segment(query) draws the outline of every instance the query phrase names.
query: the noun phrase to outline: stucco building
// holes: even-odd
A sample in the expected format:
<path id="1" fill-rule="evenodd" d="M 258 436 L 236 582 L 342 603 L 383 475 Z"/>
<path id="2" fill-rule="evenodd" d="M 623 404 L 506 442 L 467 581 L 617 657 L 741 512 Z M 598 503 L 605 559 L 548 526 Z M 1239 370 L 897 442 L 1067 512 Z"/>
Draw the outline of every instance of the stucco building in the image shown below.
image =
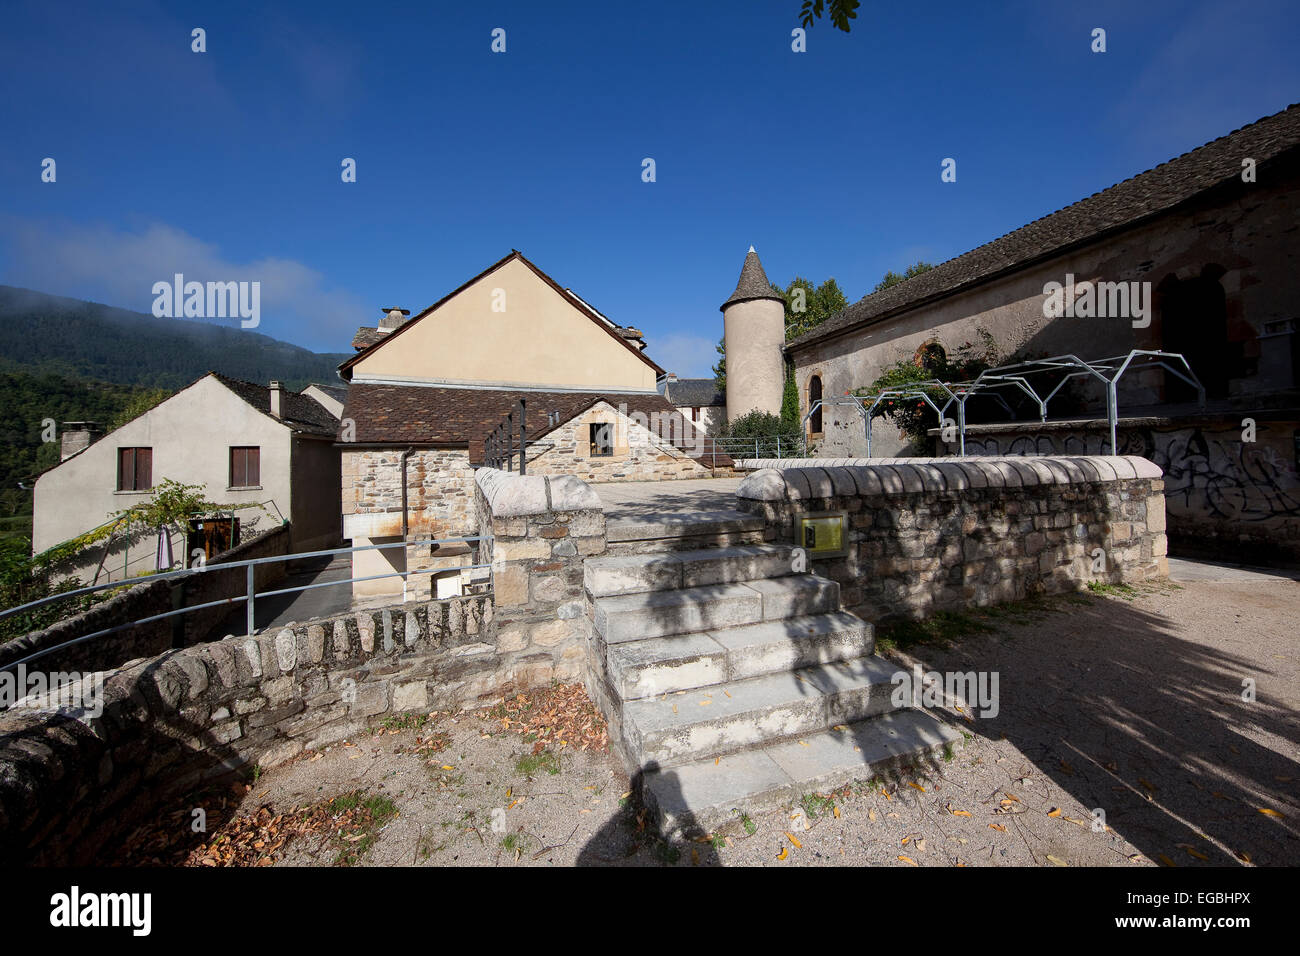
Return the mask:
<path id="1" fill-rule="evenodd" d="M 1122 355 L 1135 348 L 1183 353 L 1210 395 L 1205 412 L 1190 403 L 1195 392 L 1159 370 L 1122 378 L 1119 396 L 1123 452 L 1148 455 L 1168 473 L 1171 539 L 1177 547 L 1209 541 L 1216 551 L 1273 546 L 1300 556 L 1299 414 L 1297 304 L 1300 300 L 1300 106 L 1292 106 L 1066 207 L 919 275 L 864 298 L 788 345 L 805 413 L 812 398 L 842 399 L 845 392 L 867 388 L 899 360 L 921 362 L 925 349 L 943 349 L 947 355 L 988 333 L 1005 362 L 1071 353 L 1087 360 Z M 978 425 L 968 430 L 967 453 L 1097 452 L 1108 438 L 1101 392 L 1095 386 L 1078 388 L 1079 405 L 1062 421 Z M 865 422 L 853 406 L 827 404 L 811 437 L 816 453 L 832 457 L 865 455 Z M 1081 294 L 1084 283 L 1123 283 L 1133 295 L 1123 309 L 1100 315 L 1101 295 L 1084 314 L 1055 315 L 1053 282 Z M 907 442 L 885 418 L 875 420 L 872 455 L 903 454 Z M 1004 419 L 995 407 L 971 402 L 976 422 Z"/>
<path id="2" fill-rule="evenodd" d="M 291 392 L 275 381 L 266 387 L 209 373 L 158 405 L 99 439 L 87 422 L 64 431 L 63 460 L 39 476 L 34 489 L 33 548 L 36 554 L 106 523 L 111 514 L 143 501 L 162 479 L 203 486 L 208 500 L 235 507 L 243 536 L 290 521 L 290 550 L 299 552 L 336 546 L 340 543 L 339 500 L 340 455 L 334 443 L 339 420 L 323 405 L 306 394 Z M 98 580 L 117 580 L 158 569 L 159 540 L 157 534 L 128 540 L 119 535 L 111 539 L 105 556 L 103 544 L 89 550 L 71 572 L 89 582 L 103 560 Z M 185 559 L 190 541 L 170 540 L 174 562 Z"/>
<path id="3" fill-rule="evenodd" d="M 522 402 L 529 474 L 569 474 L 593 483 L 706 477 L 731 468 L 730 460 L 702 447 L 702 432 L 659 392 L 665 371 L 647 356 L 641 332 L 617 324 L 570 290 L 563 288 L 516 250 L 415 316 L 392 308 L 378 328 L 360 328 L 353 343 L 358 353 L 339 368 L 350 385 L 340 428 L 344 536 L 356 546 L 409 542 L 411 546 L 359 552 L 354 559 L 354 577 L 409 570 L 437 559 L 420 540 L 476 535 L 473 470 L 485 461 L 487 436 Z M 404 580 L 394 577 L 355 585 L 357 595 L 402 593 Z M 428 588 L 427 578 L 410 577 L 409 586 Z"/>

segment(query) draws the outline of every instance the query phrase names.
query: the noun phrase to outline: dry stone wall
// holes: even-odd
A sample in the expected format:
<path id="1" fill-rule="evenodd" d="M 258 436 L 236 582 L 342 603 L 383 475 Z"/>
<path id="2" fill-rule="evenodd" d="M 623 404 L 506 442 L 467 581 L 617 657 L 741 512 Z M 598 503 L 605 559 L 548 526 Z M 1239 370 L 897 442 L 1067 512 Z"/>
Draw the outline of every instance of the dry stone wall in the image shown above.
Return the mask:
<path id="1" fill-rule="evenodd" d="M 166 652 L 83 677 L 54 696 L 33 696 L 0 714 L 0 863 L 79 864 L 107 861 L 101 854 L 167 802 L 258 766 L 268 768 L 358 732 L 390 713 L 479 706 L 582 673 L 588 626 L 583 604 L 582 559 L 605 550 L 604 516 L 594 492 L 576 478 L 508 475 L 484 469 L 475 485 L 475 519 L 496 537 L 488 553 L 497 579 L 496 593 L 369 610 Z"/>
<path id="2" fill-rule="evenodd" d="M 739 507 L 767 518 L 769 540 L 795 543 L 799 518 L 810 513 L 843 510 L 849 517 L 845 556 L 813 560 L 811 570 L 840 582 L 844 606 L 870 621 L 923 617 L 938 611 L 954 610 L 1080 589 L 1089 581 L 1129 583 L 1167 575 L 1164 486 L 1159 468 L 1138 457 L 909 459 L 890 464 L 812 466 L 755 471 L 740 484 Z"/>

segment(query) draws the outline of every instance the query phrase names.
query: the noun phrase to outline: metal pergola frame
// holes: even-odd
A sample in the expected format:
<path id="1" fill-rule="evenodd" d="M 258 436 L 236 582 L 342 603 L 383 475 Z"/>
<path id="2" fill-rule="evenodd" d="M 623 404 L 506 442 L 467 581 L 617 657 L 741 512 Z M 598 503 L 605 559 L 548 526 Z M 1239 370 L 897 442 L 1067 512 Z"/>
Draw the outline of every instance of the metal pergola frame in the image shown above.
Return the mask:
<path id="1" fill-rule="evenodd" d="M 1117 454 L 1118 384 L 1123 375 L 1134 368 L 1141 370 L 1159 368 L 1196 388 L 1200 409 L 1206 408 L 1207 393 L 1182 353 L 1136 349 L 1122 355 L 1088 361 L 1069 354 L 1021 362 L 984 370 L 973 382 L 950 383 L 937 380 L 929 380 L 895 388 L 887 388 L 868 396 L 852 396 L 839 400 L 816 400 L 801 421 L 805 429 L 809 418 L 822 406 L 853 405 L 865 419 L 866 455 L 871 458 L 872 422 L 875 411 L 882 401 L 897 399 L 921 399 L 932 407 L 942 423 L 954 401 L 958 407 L 959 456 L 965 457 L 966 401 L 975 396 L 995 398 L 1014 416 L 1010 404 L 995 390 L 1010 386 L 1018 389 L 1037 404 L 1041 423 L 1046 421 L 1048 405 L 1070 379 L 1089 377 L 1105 386 L 1111 455 Z M 1062 371 L 1066 372 L 1045 396 L 1031 382 L 1030 376 Z M 949 396 L 941 408 L 930 395 L 930 390 L 939 390 Z"/>

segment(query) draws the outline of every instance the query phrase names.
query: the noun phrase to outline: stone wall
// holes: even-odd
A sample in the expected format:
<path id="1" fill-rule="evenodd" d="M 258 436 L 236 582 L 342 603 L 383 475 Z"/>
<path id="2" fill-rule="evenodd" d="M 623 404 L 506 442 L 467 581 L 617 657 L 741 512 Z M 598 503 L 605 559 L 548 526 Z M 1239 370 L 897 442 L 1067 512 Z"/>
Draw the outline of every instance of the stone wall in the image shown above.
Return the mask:
<path id="1" fill-rule="evenodd" d="M 203 571 L 181 580 L 146 581 L 130 587 L 86 611 L 0 645 L 0 668 L 36 652 L 98 631 L 170 611 L 175 607 L 196 605 L 246 594 L 246 569 L 220 570 L 221 563 L 287 554 L 291 526 L 284 524 L 211 558 Z M 137 625 L 47 655 L 28 665 L 28 671 L 90 672 L 110 669 L 128 660 L 161 653 L 164 649 L 205 641 L 236 605 L 231 604 Z M 256 586 L 261 590 L 285 578 L 285 564 L 275 562 L 256 567 Z"/>
<path id="2" fill-rule="evenodd" d="M 743 480 L 737 494 L 740 508 L 767 518 L 769 540 L 794 543 L 798 517 L 809 513 L 842 510 L 848 513 L 846 556 L 813 560 L 810 570 L 840 582 L 845 608 L 871 621 L 924 617 L 938 611 L 954 610 L 1079 589 L 1092 580 L 1123 584 L 1167 575 L 1163 481 L 1158 468 L 1140 457 L 1052 458 L 953 459 L 922 462 L 758 470 Z"/>
<path id="3" fill-rule="evenodd" d="M 484 556 L 492 564 L 499 653 L 514 655 L 516 670 L 540 684 L 555 679 L 572 680 L 582 675 L 590 626 L 584 608 L 583 559 L 606 550 L 605 519 L 598 496 L 583 482 L 571 476 L 521 476 L 484 468 L 477 472 L 476 491 L 482 535 L 492 535 L 490 553 Z"/>
<path id="4" fill-rule="evenodd" d="M 164 802 L 256 766 L 272 767 L 302 752 L 347 738 L 384 713 L 461 706 L 499 698 L 504 690 L 493 641 L 491 600 L 481 597 L 404 608 L 376 610 L 242 638 L 230 638 L 131 662 L 104 675 L 100 712 L 46 707 L 33 698 L 0 715 L 0 863 L 83 864 L 94 861 L 99 849 L 152 815 Z"/>
<path id="5" fill-rule="evenodd" d="M 1297 456 L 1300 423 L 1291 412 L 1263 412 L 1121 419 L 1117 432 L 1119 453 L 1147 458 L 1163 471 L 1171 547 L 1179 554 L 1204 555 L 1256 563 L 1264 559 L 1300 563 L 1300 477 Z M 1092 455 L 1109 449 L 1109 426 L 1102 420 L 969 426 L 966 438 L 967 453 L 975 455 Z"/>
<path id="6" fill-rule="evenodd" d="M 582 559 L 605 550 L 604 516 L 595 493 L 575 477 L 515 476 L 482 468 L 474 485 L 475 519 L 496 538 L 483 556 L 493 562 L 495 593 L 357 612 L 243 637 L 234 637 L 134 660 L 103 674 L 102 709 L 79 709 L 32 697 L 0 715 L 0 863 L 86 864 L 170 800 L 256 766 L 268 768 L 354 734 L 387 713 L 480 706 L 583 673 L 588 631 L 583 602 Z M 91 686 L 93 674 L 77 686 Z"/>
<path id="7" fill-rule="evenodd" d="M 730 473 L 730 458 L 719 455 L 718 469 L 713 469 L 708 459 L 697 460 L 672 441 L 686 442 L 697 433 L 689 421 L 678 413 L 661 421 L 638 421 L 602 401 L 546 435 L 529 457 L 528 470 L 532 474 L 573 475 L 587 482 L 646 481 L 712 477 L 718 473 Z M 592 424 L 610 424 L 614 426 L 613 455 L 591 456 L 589 429 Z M 699 448 L 711 447 L 700 432 Z"/>
<path id="8" fill-rule="evenodd" d="M 476 521 L 473 487 L 473 471 L 467 451 L 462 449 L 417 449 L 406 460 L 406 473 L 408 512 L 408 534 L 424 533 L 436 537 L 452 537 L 472 534 Z M 402 486 L 401 463 L 403 448 L 344 450 L 342 458 L 342 507 L 344 518 L 344 537 L 349 539 L 394 537 L 402 534 Z"/>

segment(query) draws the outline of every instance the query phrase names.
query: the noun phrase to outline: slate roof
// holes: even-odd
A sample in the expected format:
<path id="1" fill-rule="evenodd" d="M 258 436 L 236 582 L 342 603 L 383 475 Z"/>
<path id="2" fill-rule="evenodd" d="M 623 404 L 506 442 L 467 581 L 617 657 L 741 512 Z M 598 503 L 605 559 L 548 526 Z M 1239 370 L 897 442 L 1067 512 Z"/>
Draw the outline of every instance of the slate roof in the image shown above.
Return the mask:
<path id="1" fill-rule="evenodd" d="M 281 399 L 281 421 L 298 431 L 328 437 L 336 437 L 340 423 L 324 407 L 310 397 L 284 389 Z M 213 376 L 247 403 L 259 411 L 270 416 L 270 388 L 266 386 L 235 379 L 213 372 Z"/>
<path id="2" fill-rule="evenodd" d="M 882 321 L 929 301 L 973 286 L 989 279 L 1094 240 L 1170 210 L 1215 187 L 1234 182 L 1240 185 L 1243 157 L 1254 158 L 1258 167 L 1300 146 L 1300 103 L 1284 109 L 1090 196 L 916 276 L 863 298 L 787 344 L 787 350 L 796 350 L 854 327 Z"/>
<path id="3" fill-rule="evenodd" d="M 482 463 L 484 438 L 509 415 L 519 398 L 526 400 L 527 439 L 534 442 L 601 400 L 646 415 L 680 415 L 676 408 L 658 393 L 553 392 L 351 383 L 342 417 L 355 422 L 354 443 L 393 446 L 418 445 L 469 449 L 471 463 Z M 548 414 L 558 412 L 554 425 Z M 718 455 L 717 463 L 724 466 L 724 456 Z"/>
<path id="4" fill-rule="evenodd" d="M 719 310 L 724 310 L 734 303 L 759 299 L 771 299 L 784 303 L 784 299 L 775 293 L 766 275 L 758 255 L 751 245 L 746 256 L 736 289 Z"/>
<path id="5" fill-rule="evenodd" d="M 306 387 L 315 387 L 326 393 L 326 394 L 340 402 L 345 402 L 348 390 L 348 385 L 314 383 Z M 301 391 L 305 392 L 306 388 Z"/>
<path id="6" fill-rule="evenodd" d="M 704 407 L 725 405 L 725 394 L 717 389 L 714 378 L 690 378 L 667 383 L 665 390 L 665 398 L 674 405 L 680 407 Z"/>

